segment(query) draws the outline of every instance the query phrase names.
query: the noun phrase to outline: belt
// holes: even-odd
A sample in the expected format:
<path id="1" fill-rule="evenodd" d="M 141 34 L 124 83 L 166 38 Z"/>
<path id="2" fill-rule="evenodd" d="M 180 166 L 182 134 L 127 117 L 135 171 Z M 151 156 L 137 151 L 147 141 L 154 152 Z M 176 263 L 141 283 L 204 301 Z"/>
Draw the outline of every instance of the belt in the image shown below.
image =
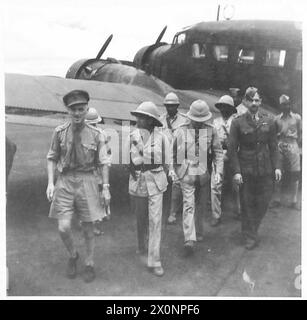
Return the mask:
<path id="1" fill-rule="evenodd" d="M 161 164 L 141 164 L 143 165 L 138 165 L 134 166 L 134 168 L 136 171 L 140 171 L 143 172 L 148 171 L 159 168 L 160 166 L 161 168 Z"/>
<path id="2" fill-rule="evenodd" d="M 249 150 L 253 150 L 258 146 L 267 146 L 267 143 L 260 142 L 256 142 L 256 143 L 245 145 L 241 145 L 240 147 L 240 151 Z"/>
<path id="3" fill-rule="evenodd" d="M 64 170 L 60 173 L 63 175 L 82 175 L 93 174 L 94 171 L 92 170 L 88 171 L 84 171 L 70 170 Z"/>

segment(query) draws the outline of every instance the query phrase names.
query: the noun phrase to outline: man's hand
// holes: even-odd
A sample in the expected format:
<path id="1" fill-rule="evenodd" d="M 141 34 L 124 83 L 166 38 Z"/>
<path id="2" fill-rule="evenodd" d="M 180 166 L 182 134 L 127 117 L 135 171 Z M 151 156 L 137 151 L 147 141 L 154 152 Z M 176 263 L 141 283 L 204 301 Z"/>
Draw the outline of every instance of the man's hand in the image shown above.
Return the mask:
<path id="1" fill-rule="evenodd" d="M 276 181 L 280 181 L 282 176 L 281 170 L 279 169 L 275 169 L 275 179 Z"/>
<path id="2" fill-rule="evenodd" d="M 220 174 L 218 173 L 217 173 L 214 175 L 215 183 L 218 184 L 221 182 L 222 178 Z"/>
<path id="3" fill-rule="evenodd" d="M 53 199 L 54 191 L 54 185 L 55 184 L 52 183 L 48 184 L 46 192 L 47 198 L 50 203 Z"/>
<path id="4" fill-rule="evenodd" d="M 168 175 L 171 179 L 173 182 L 179 179 L 178 178 L 178 177 L 174 170 L 170 170 L 168 174 Z"/>
<path id="5" fill-rule="evenodd" d="M 240 173 L 236 173 L 234 176 L 234 178 L 233 178 L 235 183 L 238 185 L 244 184 L 243 183 L 243 179 L 241 174 Z"/>
<path id="6" fill-rule="evenodd" d="M 107 186 L 103 186 L 103 188 L 101 194 L 103 200 L 106 207 L 110 205 L 111 195 L 109 191 L 109 187 Z"/>

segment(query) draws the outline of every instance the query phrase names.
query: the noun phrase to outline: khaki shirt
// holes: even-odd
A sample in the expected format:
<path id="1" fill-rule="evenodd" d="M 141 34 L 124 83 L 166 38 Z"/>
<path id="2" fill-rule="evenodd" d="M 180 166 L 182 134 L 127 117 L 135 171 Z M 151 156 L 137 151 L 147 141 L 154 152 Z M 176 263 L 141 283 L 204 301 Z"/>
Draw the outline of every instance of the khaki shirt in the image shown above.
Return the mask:
<path id="1" fill-rule="evenodd" d="M 183 125 L 176 130 L 174 135 L 173 152 L 173 162 L 175 171 L 179 179 L 181 179 L 186 175 L 197 176 L 204 175 L 208 170 L 208 163 L 209 157 L 211 157 L 216 173 L 223 174 L 223 152 L 217 132 L 212 124 L 205 122 L 202 128 L 198 131 L 193 128 L 189 121 L 187 124 Z"/>
<path id="2" fill-rule="evenodd" d="M 57 127 L 53 134 L 50 148 L 47 155 L 47 159 L 55 161 L 57 164 L 58 171 L 61 172 L 72 170 L 82 172 L 87 172 L 94 171 L 99 166 L 106 164 L 111 165 L 111 150 L 108 144 L 108 140 L 105 134 L 95 127 L 86 124 L 80 129 L 77 140 L 76 138 L 76 133 L 73 133 L 71 121 L 64 124 Z"/>
<path id="3" fill-rule="evenodd" d="M 301 119 L 300 115 L 292 112 L 291 111 L 289 115 L 285 115 L 282 113 L 276 116 L 275 119 L 275 123 L 277 131 L 277 137 L 279 142 L 292 142 L 299 141 L 301 138 L 301 134 L 302 126 Z"/>
<path id="4" fill-rule="evenodd" d="M 167 112 L 161 115 L 159 120 L 161 121 L 163 125 L 162 129 L 164 133 L 167 137 L 168 138 L 170 143 L 172 143 L 174 131 L 182 125 L 186 123 L 188 120 L 187 116 L 184 114 L 180 112 L 177 112 L 175 116 L 172 118 L 170 118 Z"/>
<path id="5" fill-rule="evenodd" d="M 145 197 L 154 195 L 165 191 L 168 184 L 166 175 L 164 170 L 163 165 L 167 161 L 167 155 L 163 152 L 165 140 L 166 139 L 163 133 L 156 128 L 150 135 L 147 141 L 144 143 L 141 133 L 139 129 L 135 129 L 130 135 L 130 160 L 134 166 L 149 165 L 153 164 L 158 165 L 157 168 L 145 171 L 136 170 L 134 178 L 130 173 L 129 182 L 129 194 L 137 196 Z"/>

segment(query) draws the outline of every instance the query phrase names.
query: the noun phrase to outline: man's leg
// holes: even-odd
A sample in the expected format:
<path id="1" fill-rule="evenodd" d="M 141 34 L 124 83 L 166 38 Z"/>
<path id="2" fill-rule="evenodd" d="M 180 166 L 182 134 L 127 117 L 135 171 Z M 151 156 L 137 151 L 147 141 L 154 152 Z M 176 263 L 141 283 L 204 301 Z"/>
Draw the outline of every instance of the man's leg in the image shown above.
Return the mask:
<path id="1" fill-rule="evenodd" d="M 217 183 L 214 178 L 215 173 L 213 169 L 211 176 L 211 198 L 212 220 L 212 226 L 216 226 L 220 220 L 221 218 L 222 212 L 221 208 L 222 196 L 223 178 L 222 176 L 221 180 Z"/>
<path id="2" fill-rule="evenodd" d="M 148 197 L 148 204 L 149 226 L 149 231 L 148 254 L 148 267 L 153 268 L 153 272 L 158 276 L 162 276 L 164 273 L 161 263 L 160 254 L 161 232 L 162 217 L 162 213 L 163 193 L 161 193 Z"/>
<path id="3" fill-rule="evenodd" d="M 94 228 L 94 224 L 91 222 L 82 222 L 82 227 L 85 243 L 86 250 L 85 265 L 88 266 L 93 266 L 94 264 L 94 257 L 95 241 Z"/>
<path id="4" fill-rule="evenodd" d="M 176 221 L 176 214 L 182 210 L 182 193 L 179 180 L 174 182 L 172 183 L 171 192 L 171 203 L 170 214 L 168 218 L 168 223 L 171 224 L 175 223 Z"/>
<path id="5" fill-rule="evenodd" d="M 75 258 L 77 253 L 74 243 L 73 238 L 71 227 L 71 223 L 72 217 L 64 217 L 66 218 L 59 219 L 58 222 L 58 228 L 60 236 L 66 248 L 69 253 L 70 257 Z"/>
<path id="6" fill-rule="evenodd" d="M 72 217 L 64 217 L 66 218 L 59 219 L 58 222 L 58 228 L 60 236 L 64 244 L 68 251 L 70 256 L 66 272 L 67 277 L 72 279 L 76 277 L 77 271 L 77 261 L 79 256 L 77 251 L 76 251 L 73 239 L 71 227 L 71 221 Z"/>
<path id="7" fill-rule="evenodd" d="M 183 228 L 185 247 L 189 248 L 193 248 L 194 244 L 196 240 L 195 219 L 194 215 L 195 213 L 195 188 L 194 184 L 185 183 L 184 178 L 180 183 L 183 196 L 183 219 L 182 217 Z"/>
<path id="8" fill-rule="evenodd" d="M 255 197 L 256 177 L 250 176 L 243 176 L 243 183 L 240 187 L 240 192 L 241 212 L 242 216 L 241 219 L 242 233 L 244 238 L 246 242 L 256 242 L 256 233 L 254 220 L 255 218 Z"/>
<path id="9" fill-rule="evenodd" d="M 146 243 L 148 231 L 148 197 L 142 197 L 134 196 L 130 195 L 133 200 L 134 206 L 134 211 L 136 216 L 137 228 L 138 250 L 139 254 L 145 254 L 147 249 L 147 243 Z"/>

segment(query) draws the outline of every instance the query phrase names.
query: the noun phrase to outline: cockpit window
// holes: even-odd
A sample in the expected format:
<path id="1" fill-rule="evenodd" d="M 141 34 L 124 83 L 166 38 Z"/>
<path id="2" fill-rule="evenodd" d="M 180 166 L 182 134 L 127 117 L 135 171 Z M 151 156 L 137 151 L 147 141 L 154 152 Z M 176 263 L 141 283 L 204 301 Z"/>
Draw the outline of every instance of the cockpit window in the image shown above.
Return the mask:
<path id="1" fill-rule="evenodd" d="M 185 33 L 181 33 L 181 34 L 176 35 L 174 39 L 174 44 L 184 44 L 186 39 L 186 35 Z"/>
<path id="2" fill-rule="evenodd" d="M 194 43 L 192 46 L 192 57 L 195 58 L 205 58 L 206 56 L 206 46 L 203 42 L 203 44 L 199 43 Z"/>
<path id="3" fill-rule="evenodd" d="M 255 59 L 255 52 L 254 50 L 241 48 L 240 50 L 239 48 L 238 58 L 237 62 L 243 64 L 253 64 Z"/>
<path id="4" fill-rule="evenodd" d="M 298 52 L 297 54 L 295 68 L 296 70 L 300 70 L 301 72 L 302 68 L 302 52 Z"/>
<path id="5" fill-rule="evenodd" d="M 284 67 L 286 54 L 286 50 L 274 49 L 267 49 L 266 52 L 265 60 L 264 64 L 265 66 L 276 67 Z"/>
<path id="6" fill-rule="evenodd" d="M 228 46 L 222 45 L 216 45 L 214 46 L 213 47 L 213 52 L 214 58 L 218 61 L 227 62 L 228 60 Z"/>

